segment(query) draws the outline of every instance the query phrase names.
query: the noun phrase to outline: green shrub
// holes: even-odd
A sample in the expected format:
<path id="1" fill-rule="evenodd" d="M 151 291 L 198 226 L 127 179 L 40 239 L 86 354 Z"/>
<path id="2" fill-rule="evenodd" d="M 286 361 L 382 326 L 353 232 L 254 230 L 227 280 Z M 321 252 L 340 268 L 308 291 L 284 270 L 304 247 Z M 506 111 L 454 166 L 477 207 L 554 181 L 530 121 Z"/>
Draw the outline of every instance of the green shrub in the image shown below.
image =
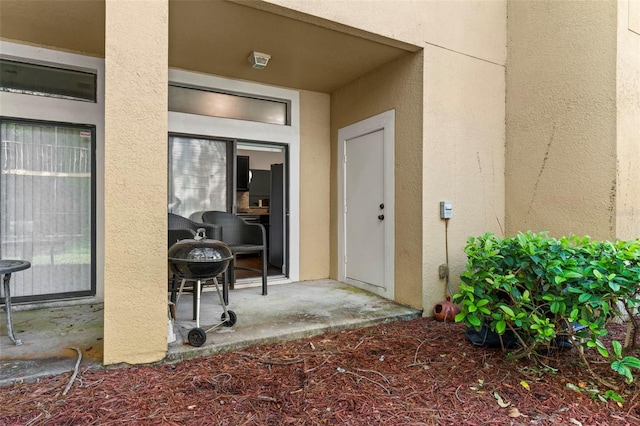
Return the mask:
<path id="1" fill-rule="evenodd" d="M 550 238 L 546 233 L 535 234 L 527 231 L 514 237 L 501 239 L 490 233 L 480 237 L 469 237 L 465 250 L 468 260 L 467 267 L 461 275 L 462 283 L 453 301 L 461 305 L 461 311 L 455 319 L 478 329 L 484 324 L 502 336 L 508 330 L 516 336 L 519 346 L 510 355 L 517 358 L 534 354 L 539 350 L 553 345 L 560 335 L 574 344 L 596 349 L 604 357 L 609 357 L 609 350 L 600 340 L 607 332 L 605 325 L 623 309 L 633 321 L 633 344 L 638 330 L 634 315 L 640 303 L 639 293 L 640 273 L 640 240 L 626 241 L 594 241 L 587 237 Z M 623 357 L 616 341 L 612 368 L 632 381 L 631 369 L 640 368 L 640 360 L 634 357 Z"/>

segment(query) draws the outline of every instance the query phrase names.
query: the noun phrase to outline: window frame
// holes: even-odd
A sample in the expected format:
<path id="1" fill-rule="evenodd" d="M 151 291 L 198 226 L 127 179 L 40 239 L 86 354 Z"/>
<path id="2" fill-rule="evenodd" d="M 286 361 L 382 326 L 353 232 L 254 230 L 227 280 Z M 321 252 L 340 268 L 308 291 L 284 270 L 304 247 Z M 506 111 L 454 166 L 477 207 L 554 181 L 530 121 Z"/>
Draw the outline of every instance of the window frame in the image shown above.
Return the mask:
<path id="1" fill-rule="evenodd" d="M 68 94 L 58 93 L 54 91 L 40 90 L 32 90 L 7 86 L 3 86 L 2 81 L 2 76 L 0 73 L 0 91 L 4 92 L 35 96 L 39 96 L 70 100 L 82 102 L 96 103 L 98 95 L 97 90 L 98 85 L 97 70 L 83 69 L 70 66 L 64 66 L 61 64 L 52 64 L 34 60 L 26 60 L 5 55 L 0 55 L 0 64 L 14 63 L 18 67 L 22 65 L 33 67 L 44 73 L 49 72 L 66 72 L 72 74 L 83 74 L 87 76 L 91 76 L 93 85 L 92 90 L 91 97 L 86 97 L 76 96 Z M 46 76 L 39 76 L 43 80 Z"/>
<path id="2" fill-rule="evenodd" d="M 79 303 L 100 302 L 104 301 L 104 271 L 105 255 L 104 251 L 105 227 L 104 209 L 98 207 L 104 205 L 104 161 L 105 155 L 104 136 L 105 96 L 104 89 L 105 59 L 0 40 L 0 51 L 4 57 L 17 58 L 24 61 L 41 63 L 82 70 L 91 70 L 97 74 L 97 99 L 95 103 L 40 96 L 35 96 L 0 91 L 0 115 L 5 117 L 62 123 L 75 123 L 83 125 L 95 126 L 96 146 L 95 158 L 96 190 L 97 209 L 96 213 L 96 259 L 95 263 L 96 273 L 96 294 L 92 297 L 77 298 Z M 67 304 L 74 299 L 67 299 Z"/>
<path id="3" fill-rule="evenodd" d="M 91 252 L 90 275 L 90 289 L 86 290 L 56 293 L 47 293 L 29 296 L 24 296 L 12 297 L 12 301 L 17 303 L 26 302 L 49 301 L 91 296 L 95 296 L 97 289 L 97 269 L 96 265 L 97 255 L 97 192 L 96 153 L 97 149 L 96 136 L 97 130 L 95 125 L 91 125 L 43 120 L 26 119 L 15 117 L 7 117 L 0 115 L 0 126 L 6 123 L 13 123 L 31 125 L 40 125 L 50 127 L 60 127 L 78 129 L 83 129 L 91 132 L 91 144 L 90 149 L 91 157 L 90 162 L 91 172 L 90 217 L 91 231 L 90 236 Z M 0 150 L 0 161 L 2 157 L 2 153 Z M 4 304 L 4 297 L 0 299 Z M 3 237 L 0 233 L 0 239 Z"/>

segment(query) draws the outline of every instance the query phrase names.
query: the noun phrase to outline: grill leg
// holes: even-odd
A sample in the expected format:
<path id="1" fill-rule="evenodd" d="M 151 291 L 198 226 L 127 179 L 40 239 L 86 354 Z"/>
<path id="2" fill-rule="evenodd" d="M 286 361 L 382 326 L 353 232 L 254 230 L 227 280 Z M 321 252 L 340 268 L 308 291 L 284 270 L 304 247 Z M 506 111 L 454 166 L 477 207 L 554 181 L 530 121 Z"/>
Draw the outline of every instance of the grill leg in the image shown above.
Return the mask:
<path id="1" fill-rule="evenodd" d="M 198 296 L 196 296 L 196 292 L 197 290 L 195 285 L 194 284 L 193 291 L 193 300 L 192 298 L 193 307 L 192 314 L 193 318 L 191 319 L 196 320 L 197 312 L 197 304 L 199 304 L 199 290 L 198 292 Z"/>
<path id="2" fill-rule="evenodd" d="M 201 281 L 202 280 L 198 279 L 196 285 L 196 287 L 194 297 L 197 301 L 196 308 L 196 328 L 200 328 L 200 305 L 201 285 Z"/>
<path id="3" fill-rule="evenodd" d="M 223 303 L 225 306 L 229 304 L 229 295 L 228 276 L 228 272 L 225 271 L 222 285 L 223 289 L 222 291 L 223 295 Z"/>
<path id="4" fill-rule="evenodd" d="M 235 287 L 235 272 L 236 254 L 234 253 L 229 265 L 228 269 L 230 278 L 229 277 L 230 289 L 234 289 Z"/>
<path id="5" fill-rule="evenodd" d="M 218 280 L 214 276 L 214 284 L 216 288 L 216 291 L 218 295 L 223 309 L 223 313 L 225 318 L 228 319 L 227 309 L 226 306 L 229 303 L 224 300 L 224 291 L 225 287 L 223 282 L 222 288 L 223 286 L 223 290 L 221 293 L 219 286 Z"/>

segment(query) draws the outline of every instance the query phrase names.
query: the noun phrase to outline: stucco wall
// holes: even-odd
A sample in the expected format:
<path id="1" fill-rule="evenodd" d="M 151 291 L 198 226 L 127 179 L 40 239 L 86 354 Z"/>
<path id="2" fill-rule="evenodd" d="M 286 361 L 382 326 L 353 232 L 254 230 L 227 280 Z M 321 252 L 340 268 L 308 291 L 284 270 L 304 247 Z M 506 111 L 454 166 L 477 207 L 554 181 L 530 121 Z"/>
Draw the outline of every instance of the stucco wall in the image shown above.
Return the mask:
<path id="1" fill-rule="evenodd" d="M 337 134 L 339 129 L 388 110 L 395 109 L 395 231 L 395 301 L 420 308 L 422 279 L 421 266 L 422 239 L 421 225 L 422 145 L 422 52 L 409 54 L 358 79 L 352 83 L 331 94 L 331 277 L 337 278 Z"/>
<path id="2" fill-rule="evenodd" d="M 449 1 L 435 0 L 400 1 L 388 0 L 330 0 L 267 0 L 266 2 L 302 12 L 393 39 L 419 46 L 430 44 L 443 47 L 468 55 L 503 64 L 506 58 L 505 1 L 497 0 L 488 1 L 482 0 Z"/>
<path id="3" fill-rule="evenodd" d="M 606 239 L 615 237 L 616 217 L 616 38 L 617 10 L 615 1 L 584 2 L 580 1 L 508 1 L 508 11 L 507 110 L 506 201 L 506 229 L 508 234 L 529 230 L 548 231 L 553 235 L 588 234 L 595 238 Z"/>
<path id="4" fill-rule="evenodd" d="M 467 237 L 481 235 L 489 231 L 499 235 L 503 235 L 505 202 L 504 197 L 504 92 L 504 66 L 435 47 L 426 46 L 424 76 L 425 81 L 423 175 L 423 275 L 424 284 L 423 305 L 429 314 L 435 303 L 444 300 L 446 281 L 438 278 L 438 266 L 446 262 L 445 220 L 440 219 L 439 201 L 451 201 L 453 205 L 453 217 L 448 224 L 448 245 L 451 285 L 454 293 L 460 281 L 459 276 L 467 263 L 463 250 Z"/>
<path id="5" fill-rule="evenodd" d="M 305 91 L 300 91 L 300 280 L 307 280 L 329 278 L 329 271 L 330 197 L 330 181 L 329 172 L 331 164 L 330 127 L 330 98 L 327 94 Z"/>
<path id="6" fill-rule="evenodd" d="M 156 362 L 164 357 L 167 349 L 167 313 L 166 290 L 167 283 L 166 238 L 167 160 L 168 0 L 133 2 L 107 0 L 106 5 L 105 110 L 105 195 L 104 206 L 105 228 L 105 243 L 104 364 Z"/>
<path id="7" fill-rule="evenodd" d="M 506 1 L 339 1 L 268 0 L 269 4 L 288 8 L 371 33 L 371 38 L 379 35 L 424 48 L 423 97 L 416 102 L 423 104 L 423 111 L 409 116 L 403 108 L 414 104 L 395 98 L 389 84 L 397 79 L 388 75 L 401 61 L 372 73 L 332 94 L 332 144 L 339 127 L 394 107 L 397 115 L 396 132 L 407 132 L 407 139 L 396 138 L 396 211 L 402 215 L 396 218 L 396 299 L 400 302 L 423 308 L 428 315 L 432 306 L 444 296 L 445 281 L 438 278 L 438 265 L 445 262 L 444 222 L 439 219 L 439 200 L 454 201 L 454 218 L 449 225 L 449 257 L 454 288 L 466 261 L 462 248 L 468 236 L 491 231 L 502 233 L 505 225 L 504 214 L 504 66 L 506 58 Z M 336 246 L 335 196 L 332 196 L 332 253 Z M 424 112 L 423 135 L 411 128 L 421 121 Z M 331 261 L 332 277 L 336 276 L 336 257 L 333 252 Z M 417 279 L 421 282 L 420 288 L 413 288 Z M 335 146 L 332 146 L 332 158 L 335 162 Z M 418 145 L 412 137 L 422 138 Z M 386 92 L 390 100 L 378 94 Z M 332 180 L 336 165 L 332 163 Z M 332 194 L 337 189 L 332 181 Z"/>
<path id="8" fill-rule="evenodd" d="M 616 222 L 617 222 L 616 237 L 623 239 L 640 238 L 640 168 L 637 164 L 640 160 L 640 0 L 620 1 L 618 5 L 618 33 L 617 48 L 618 52 L 616 77 L 617 85 L 616 99 L 617 103 L 617 144 L 618 174 Z"/>
<path id="9" fill-rule="evenodd" d="M 104 1 L 85 1 L 69 0 L 41 1 L 1 0 L 0 5 L 0 35 L 2 39 L 19 43 L 50 47 L 55 49 L 104 58 L 105 10 Z M 90 22 L 86 21 L 88 15 L 92 18 Z M 65 25 L 59 25 L 62 21 Z"/>

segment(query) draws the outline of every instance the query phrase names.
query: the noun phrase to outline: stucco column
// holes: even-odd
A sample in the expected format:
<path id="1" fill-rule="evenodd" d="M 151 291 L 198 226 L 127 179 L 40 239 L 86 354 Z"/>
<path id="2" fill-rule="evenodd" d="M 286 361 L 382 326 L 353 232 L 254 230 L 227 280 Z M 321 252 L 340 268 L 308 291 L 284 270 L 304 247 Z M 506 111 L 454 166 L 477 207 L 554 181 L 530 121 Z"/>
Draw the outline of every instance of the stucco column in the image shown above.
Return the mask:
<path id="1" fill-rule="evenodd" d="M 166 211 L 167 153 L 168 28 L 168 0 L 127 1 L 117 0 L 106 0 L 105 37 L 105 219 L 104 364 L 125 362 L 133 364 L 152 362 L 164 358 L 167 348 L 167 215 Z"/>

